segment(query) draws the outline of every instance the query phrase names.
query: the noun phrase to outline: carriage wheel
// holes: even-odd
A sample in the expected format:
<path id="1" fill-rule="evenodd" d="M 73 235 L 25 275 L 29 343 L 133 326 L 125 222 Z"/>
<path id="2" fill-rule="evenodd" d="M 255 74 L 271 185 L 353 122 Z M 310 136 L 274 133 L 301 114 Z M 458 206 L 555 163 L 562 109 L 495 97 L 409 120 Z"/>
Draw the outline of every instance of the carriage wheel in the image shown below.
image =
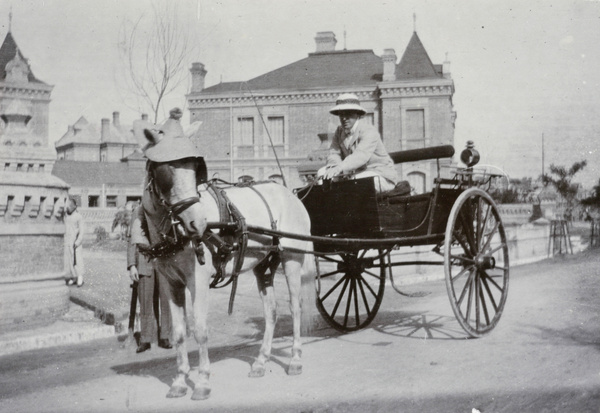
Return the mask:
<path id="1" fill-rule="evenodd" d="M 329 325 L 341 332 L 347 332 L 359 330 L 369 325 L 375 316 L 382 302 L 386 277 L 386 262 L 387 250 L 361 250 L 353 253 L 344 253 L 334 256 L 326 256 L 316 257 L 317 267 L 317 308 Z"/>
<path id="2" fill-rule="evenodd" d="M 458 197 L 450 213 L 446 229 L 444 247 L 444 265 L 447 290 L 453 311 L 459 323 L 471 337 L 480 337 L 490 332 L 497 324 L 503 311 L 507 296 L 509 281 L 509 257 L 505 231 L 497 208 L 491 197 L 485 191 L 475 188 L 469 188 Z"/>

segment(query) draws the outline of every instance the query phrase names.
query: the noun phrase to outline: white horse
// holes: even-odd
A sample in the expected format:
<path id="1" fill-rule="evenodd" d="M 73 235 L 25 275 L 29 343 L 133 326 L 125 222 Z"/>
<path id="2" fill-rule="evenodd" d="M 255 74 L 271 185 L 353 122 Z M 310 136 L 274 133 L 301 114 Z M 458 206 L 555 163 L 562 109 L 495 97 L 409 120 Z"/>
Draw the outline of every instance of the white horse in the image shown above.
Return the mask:
<path id="1" fill-rule="evenodd" d="M 144 150 L 148 160 L 147 175 L 142 203 L 145 212 L 148 236 L 154 252 L 161 251 L 166 254 L 155 259 L 154 264 L 163 288 L 167 288 L 172 318 L 172 341 L 175 345 L 177 357 L 177 374 L 166 397 L 182 397 L 187 393 L 186 376 L 194 382 L 192 400 L 207 399 L 210 395 L 207 323 L 209 284 L 215 273 L 212 256 L 205 243 L 200 242 L 209 222 L 220 222 L 219 209 L 214 198 L 207 192 L 198 191 L 198 178 L 205 166 L 198 150 L 186 136 L 168 136 L 155 130 L 145 129 L 144 134 L 150 143 Z M 310 219 L 301 201 L 286 188 L 276 183 L 266 183 L 250 188 L 232 187 L 226 190 L 227 196 L 249 225 L 271 228 L 273 221 L 279 231 L 310 236 Z M 290 294 L 290 308 L 293 321 L 293 342 L 288 374 L 300 374 L 302 370 L 301 357 L 301 329 L 310 328 L 315 300 L 315 268 L 311 242 L 281 237 L 278 250 Z M 258 271 L 256 277 L 265 317 L 265 331 L 259 354 L 252 366 L 249 376 L 258 377 L 265 375 L 265 364 L 270 358 L 276 317 L 276 304 L 271 275 Z M 241 272 L 253 269 L 268 253 L 274 242 L 272 237 L 250 234 Z M 198 375 L 191 375 L 186 344 L 186 326 L 193 334 L 199 346 L 199 358 Z M 231 274 L 233 264 L 230 259 L 225 272 Z"/>

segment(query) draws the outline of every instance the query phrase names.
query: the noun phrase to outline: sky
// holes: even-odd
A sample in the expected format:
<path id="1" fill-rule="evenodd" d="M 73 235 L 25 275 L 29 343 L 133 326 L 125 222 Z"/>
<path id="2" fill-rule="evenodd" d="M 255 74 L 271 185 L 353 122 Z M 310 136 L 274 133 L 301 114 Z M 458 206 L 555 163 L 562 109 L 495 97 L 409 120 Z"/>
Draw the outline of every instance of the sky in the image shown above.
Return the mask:
<path id="1" fill-rule="evenodd" d="M 450 60 L 455 89 L 453 103 L 457 116 L 455 128 L 455 147 L 458 153 L 470 139 L 481 152 L 481 164 L 500 168 L 512 178 L 537 177 L 552 164 L 570 167 L 576 161 L 587 160 L 588 166 L 574 179 L 588 187 L 598 183 L 600 176 L 600 46 L 600 0 L 406 0 L 169 0 L 177 6 L 180 25 L 194 38 L 194 50 L 189 57 L 188 67 L 195 61 L 204 63 L 207 71 L 206 86 L 229 81 L 244 81 L 304 58 L 315 50 L 315 34 L 321 31 L 333 31 L 338 39 L 337 49 L 371 49 L 380 56 L 386 48 L 393 48 L 400 59 L 415 28 L 434 65 Z M 54 86 L 50 108 L 50 142 L 57 141 L 81 115 L 94 124 L 111 117 L 114 110 L 120 112 L 121 123 L 130 123 L 144 113 L 130 98 L 119 77 L 122 72 L 117 46 L 124 22 L 142 18 L 142 29 L 150 32 L 151 0 L 2 0 L 0 4 L 0 37 L 5 38 L 12 6 L 12 34 L 38 79 Z M 185 107 L 186 83 L 165 101 L 165 110 L 175 106 Z"/>

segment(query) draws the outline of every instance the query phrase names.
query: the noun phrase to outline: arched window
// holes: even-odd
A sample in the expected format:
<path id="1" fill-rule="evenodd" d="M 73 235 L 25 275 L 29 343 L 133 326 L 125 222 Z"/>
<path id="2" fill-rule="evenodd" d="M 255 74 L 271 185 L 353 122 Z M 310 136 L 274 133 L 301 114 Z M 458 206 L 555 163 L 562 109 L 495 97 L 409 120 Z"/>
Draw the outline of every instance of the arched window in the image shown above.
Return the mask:
<path id="1" fill-rule="evenodd" d="M 425 174 L 421 172 L 412 172 L 407 175 L 408 181 L 412 189 L 412 194 L 421 194 L 426 192 L 425 178 L 426 178 Z"/>

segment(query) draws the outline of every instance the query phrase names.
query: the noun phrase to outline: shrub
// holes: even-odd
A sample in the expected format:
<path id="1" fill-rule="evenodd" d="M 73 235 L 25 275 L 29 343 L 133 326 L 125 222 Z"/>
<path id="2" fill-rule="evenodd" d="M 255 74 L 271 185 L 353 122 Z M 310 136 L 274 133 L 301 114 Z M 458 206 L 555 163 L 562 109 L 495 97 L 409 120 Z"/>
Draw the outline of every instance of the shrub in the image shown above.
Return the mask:
<path id="1" fill-rule="evenodd" d="M 108 233 L 104 227 L 102 226 L 98 226 L 94 229 L 94 233 L 96 237 L 96 241 L 99 242 L 106 240 L 108 237 Z"/>

